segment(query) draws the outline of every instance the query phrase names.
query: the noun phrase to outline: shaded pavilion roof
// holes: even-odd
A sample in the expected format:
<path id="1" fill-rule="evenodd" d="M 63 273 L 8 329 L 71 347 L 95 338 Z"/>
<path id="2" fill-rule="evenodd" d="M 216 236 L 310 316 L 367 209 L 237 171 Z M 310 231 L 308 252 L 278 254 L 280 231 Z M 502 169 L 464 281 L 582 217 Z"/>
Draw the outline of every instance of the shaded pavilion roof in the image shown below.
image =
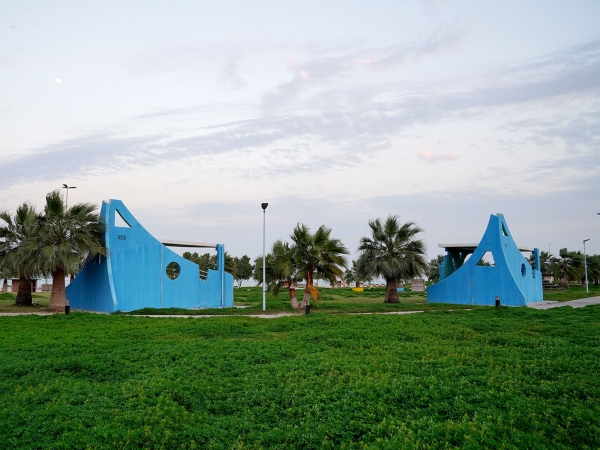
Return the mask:
<path id="1" fill-rule="evenodd" d="M 464 253 L 472 253 L 476 249 L 479 244 L 477 243 L 459 243 L 457 244 L 438 244 L 438 247 L 446 249 L 448 251 L 452 251 Z M 533 248 L 529 247 L 521 246 L 517 246 L 520 251 L 525 252 L 533 252 Z"/>

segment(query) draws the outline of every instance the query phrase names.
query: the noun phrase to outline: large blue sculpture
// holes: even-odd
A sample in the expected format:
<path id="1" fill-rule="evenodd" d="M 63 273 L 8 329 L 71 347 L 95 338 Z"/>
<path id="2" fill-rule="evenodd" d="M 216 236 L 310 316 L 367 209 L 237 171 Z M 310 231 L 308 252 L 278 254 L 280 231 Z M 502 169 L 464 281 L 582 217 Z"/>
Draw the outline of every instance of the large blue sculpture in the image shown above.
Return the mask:
<path id="1" fill-rule="evenodd" d="M 479 244 L 439 244 L 447 253 L 439 269 L 440 281 L 427 289 L 428 302 L 441 303 L 484 305 L 494 305 L 497 296 L 503 306 L 525 306 L 529 302 L 543 301 L 542 280 L 540 269 L 539 250 L 535 248 L 518 247 L 514 241 L 502 214 L 491 215 L 485 234 Z M 535 262 L 535 270 L 523 256 L 521 251 L 533 252 Z M 480 265 L 485 254 L 488 261 L 492 259 L 494 264 L 490 266 Z"/>
<path id="2" fill-rule="evenodd" d="M 159 308 L 177 307 L 184 308 L 233 307 L 233 276 L 224 271 L 224 247 L 219 244 L 207 244 L 170 241 L 159 241 L 143 228 L 120 200 L 111 200 L 102 204 L 100 217 L 106 228 L 105 241 L 108 258 L 100 257 L 86 263 L 75 279 L 67 288 L 66 292 L 71 308 L 102 312 L 129 311 L 146 307 Z M 198 265 L 183 258 L 171 250 L 166 246 L 193 247 L 211 247 L 217 249 L 217 270 L 209 269 L 205 280 L 200 278 Z"/>

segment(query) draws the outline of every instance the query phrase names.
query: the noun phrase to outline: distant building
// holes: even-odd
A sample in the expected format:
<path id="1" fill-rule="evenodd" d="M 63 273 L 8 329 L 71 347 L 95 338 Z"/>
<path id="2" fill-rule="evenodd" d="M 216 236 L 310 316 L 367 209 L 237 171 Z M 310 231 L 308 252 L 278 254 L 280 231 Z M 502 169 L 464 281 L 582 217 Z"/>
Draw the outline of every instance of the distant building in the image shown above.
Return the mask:
<path id="1" fill-rule="evenodd" d="M 424 292 L 425 290 L 425 280 L 423 279 L 413 279 L 411 282 L 411 291 L 414 292 Z"/>

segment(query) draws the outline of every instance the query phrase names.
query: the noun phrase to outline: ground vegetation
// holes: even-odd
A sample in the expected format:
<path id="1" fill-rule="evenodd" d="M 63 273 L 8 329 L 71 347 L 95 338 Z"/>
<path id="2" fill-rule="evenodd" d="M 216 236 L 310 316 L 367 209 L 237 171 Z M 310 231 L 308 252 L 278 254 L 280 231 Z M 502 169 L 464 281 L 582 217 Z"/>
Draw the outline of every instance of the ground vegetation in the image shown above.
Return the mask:
<path id="1" fill-rule="evenodd" d="M 249 318 L 161 319 L 79 313 L 46 317 L 0 317 L 0 441 L 5 449 L 36 448 L 465 448 L 600 448 L 600 307 L 562 308 L 545 311 L 506 307 L 403 315 L 339 315 L 321 314 L 265 320 Z"/>

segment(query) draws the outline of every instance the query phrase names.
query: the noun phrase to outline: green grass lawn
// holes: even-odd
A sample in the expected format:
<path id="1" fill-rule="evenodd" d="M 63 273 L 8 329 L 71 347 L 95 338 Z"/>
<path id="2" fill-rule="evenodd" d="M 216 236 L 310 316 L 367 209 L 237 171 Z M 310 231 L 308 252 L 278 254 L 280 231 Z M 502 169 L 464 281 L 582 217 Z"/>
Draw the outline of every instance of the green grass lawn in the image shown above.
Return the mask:
<path id="1" fill-rule="evenodd" d="M 414 292 L 406 291 L 399 294 L 400 304 L 384 304 L 385 288 L 379 288 L 367 289 L 361 293 L 354 292 L 349 288 L 332 289 L 326 288 L 321 288 L 319 301 L 312 303 L 312 312 L 343 313 L 380 312 L 389 312 L 403 310 L 436 310 L 474 308 L 470 305 L 434 304 L 427 304 L 426 292 Z M 131 312 L 135 314 L 200 314 L 223 315 L 244 315 L 262 313 L 262 292 L 260 287 L 245 287 L 238 289 L 234 289 L 234 304 L 244 308 L 235 308 L 190 310 L 178 308 L 157 309 L 147 308 Z M 0 312 L 48 312 L 49 292 L 33 294 L 34 300 L 39 305 L 30 307 L 22 307 L 14 305 L 15 293 L 0 293 Z M 580 286 L 573 286 L 568 290 L 544 292 L 544 300 L 566 301 L 595 296 L 600 296 L 600 286 L 589 285 L 589 294 Z M 283 290 L 277 298 L 267 293 L 267 313 L 294 312 L 290 305 L 288 292 Z M 304 291 L 298 290 L 298 296 L 300 301 Z"/>
<path id="2" fill-rule="evenodd" d="M 591 297 L 600 296 L 600 286 L 596 286 L 592 284 L 588 285 L 589 293 L 586 293 L 585 286 L 573 285 L 568 289 L 562 289 L 554 291 L 544 291 L 544 300 L 568 301 Z"/>
<path id="3" fill-rule="evenodd" d="M 472 306 L 463 306 L 444 304 L 426 304 L 426 293 L 415 293 L 407 292 L 399 293 L 400 304 L 384 304 L 385 288 L 376 288 L 360 293 L 355 293 L 350 289 L 331 289 L 325 288 L 320 290 L 319 300 L 311 302 L 311 313 L 350 313 L 373 312 L 387 312 L 407 310 L 430 310 L 472 308 Z M 245 315 L 262 313 L 262 291 L 260 287 L 234 289 L 234 303 L 238 308 L 211 309 L 191 310 L 179 308 L 146 308 L 134 311 L 127 314 L 153 314 L 166 315 L 170 314 L 213 315 Z M 283 290 L 277 297 L 267 294 L 267 313 L 279 313 L 283 312 L 303 314 L 305 311 L 296 311 L 291 307 L 288 292 Z M 297 290 L 300 302 L 304 291 Z"/>
<path id="4" fill-rule="evenodd" d="M 243 317 L 192 319 L 151 318 L 77 313 L 69 315 L 0 317 L 0 440 L 3 448 L 367 448 L 598 448 L 600 444 L 600 305 L 578 309 L 563 308 L 541 311 L 524 308 L 481 308 L 469 311 L 438 311 L 404 316 L 319 314 L 266 320 Z"/>
<path id="5" fill-rule="evenodd" d="M 0 312 L 48 312 L 48 308 L 50 295 L 50 292 L 40 292 L 32 294 L 33 300 L 36 305 L 23 307 L 15 305 L 15 301 L 16 293 L 0 293 Z"/>

